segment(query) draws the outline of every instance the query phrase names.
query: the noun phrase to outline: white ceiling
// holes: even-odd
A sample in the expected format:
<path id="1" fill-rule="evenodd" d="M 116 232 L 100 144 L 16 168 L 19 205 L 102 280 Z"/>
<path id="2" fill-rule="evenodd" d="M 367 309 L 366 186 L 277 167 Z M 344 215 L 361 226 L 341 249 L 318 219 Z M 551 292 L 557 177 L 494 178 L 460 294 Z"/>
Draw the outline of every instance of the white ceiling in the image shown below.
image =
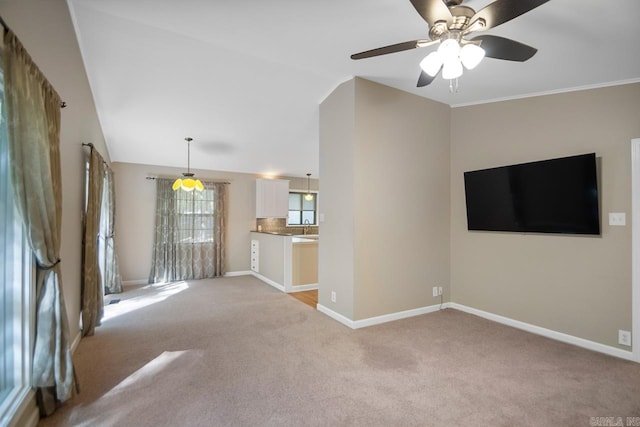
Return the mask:
<path id="1" fill-rule="evenodd" d="M 520 41 L 540 49 L 532 59 L 523 63 L 486 59 L 473 71 L 467 71 L 459 80 L 459 93 L 450 94 L 447 81 L 438 78 L 428 87 L 416 88 L 420 60 L 434 48 L 424 48 L 356 61 L 350 60 L 350 54 L 404 41 L 427 38 L 428 26 L 407 0 L 68 0 L 100 119 L 112 161 L 186 167 L 186 136 L 194 137 L 191 149 L 191 168 L 297 176 L 318 175 L 319 105 L 341 82 L 358 76 L 454 106 L 640 80 L 640 0 L 552 0 L 528 13 L 486 32 Z M 478 10 L 488 4 L 490 0 L 468 0 L 464 4 Z"/>

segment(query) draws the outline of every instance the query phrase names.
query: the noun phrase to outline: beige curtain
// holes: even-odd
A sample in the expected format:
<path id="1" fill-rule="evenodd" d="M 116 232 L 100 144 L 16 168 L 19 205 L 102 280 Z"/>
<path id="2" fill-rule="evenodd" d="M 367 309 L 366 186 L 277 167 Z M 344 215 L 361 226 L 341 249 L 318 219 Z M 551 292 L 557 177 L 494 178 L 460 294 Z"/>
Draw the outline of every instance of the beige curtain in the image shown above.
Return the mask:
<path id="1" fill-rule="evenodd" d="M 93 147 L 90 152 L 87 205 L 84 224 L 83 247 L 83 263 L 81 283 L 82 317 L 82 336 L 93 336 L 96 327 L 100 325 L 103 314 L 103 298 L 104 294 L 98 256 L 99 237 L 105 167 L 103 159 Z"/>
<path id="2" fill-rule="evenodd" d="M 69 329 L 62 289 L 60 263 L 62 197 L 59 141 L 60 137 L 60 98 L 34 63 L 13 32 L 5 27 L 3 41 L 3 55 L 5 78 L 5 101 L 7 108 L 7 122 L 11 171 L 16 205 L 23 221 L 27 237 L 37 263 L 36 280 L 36 331 L 34 347 L 32 380 L 37 392 L 41 413 L 47 415 L 55 411 L 56 401 L 64 401 L 71 397 L 74 381 L 73 368 L 69 342 Z"/>
<path id="3" fill-rule="evenodd" d="M 102 213 L 107 216 L 104 221 L 105 255 L 104 266 L 103 270 L 105 294 L 121 293 L 123 291 L 122 280 L 120 275 L 115 247 L 115 215 L 116 211 L 115 198 L 114 172 L 108 167 L 106 167 L 105 174 L 105 188 L 103 196 L 103 206 Z"/>
<path id="4" fill-rule="evenodd" d="M 195 191 L 189 192 L 172 190 L 172 180 L 157 179 L 156 219 L 155 237 L 152 258 L 152 267 L 148 283 L 169 282 L 180 280 L 199 279 L 224 276 L 227 212 L 227 185 L 222 183 L 203 182 L 205 189 L 201 192 Z"/>

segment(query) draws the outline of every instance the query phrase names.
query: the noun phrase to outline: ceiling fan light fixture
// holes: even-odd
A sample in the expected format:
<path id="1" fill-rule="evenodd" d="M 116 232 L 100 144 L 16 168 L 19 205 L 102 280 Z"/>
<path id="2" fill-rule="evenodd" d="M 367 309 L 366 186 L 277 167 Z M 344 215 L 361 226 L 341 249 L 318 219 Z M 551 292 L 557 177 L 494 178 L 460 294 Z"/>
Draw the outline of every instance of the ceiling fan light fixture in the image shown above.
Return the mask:
<path id="1" fill-rule="evenodd" d="M 434 51 L 428 55 L 420 62 L 420 66 L 422 70 L 430 76 L 435 77 L 439 71 L 442 66 L 443 62 L 442 57 L 438 51 Z"/>
<path id="2" fill-rule="evenodd" d="M 442 74 L 442 78 L 447 80 L 451 80 L 455 79 L 459 77 L 463 74 L 463 68 L 462 64 L 458 58 L 457 58 L 443 62 Z"/>
<path id="3" fill-rule="evenodd" d="M 460 46 L 457 40 L 450 38 L 443 41 L 437 50 L 442 57 L 443 62 L 446 63 L 451 60 L 458 59 L 460 51 Z"/>
<path id="4" fill-rule="evenodd" d="M 460 51 L 460 60 L 466 69 L 470 70 L 474 69 L 480 62 L 481 62 L 485 55 L 485 50 L 479 46 L 475 44 L 470 43 L 463 46 Z"/>

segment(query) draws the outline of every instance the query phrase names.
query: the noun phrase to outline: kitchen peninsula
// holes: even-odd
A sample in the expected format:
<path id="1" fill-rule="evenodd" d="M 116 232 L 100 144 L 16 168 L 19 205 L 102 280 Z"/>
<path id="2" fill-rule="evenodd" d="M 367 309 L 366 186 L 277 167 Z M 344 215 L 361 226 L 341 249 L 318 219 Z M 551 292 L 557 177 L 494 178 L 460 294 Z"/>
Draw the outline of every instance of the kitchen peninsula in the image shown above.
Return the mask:
<path id="1" fill-rule="evenodd" d="M 317 289 L 318 267 L 318 235 L 295 235 L 287 233 L 263 232 L 251 231 L 251 269 L 254 275 L 265 282 L 284 292 L 295 292 L 313 289 Z"/>

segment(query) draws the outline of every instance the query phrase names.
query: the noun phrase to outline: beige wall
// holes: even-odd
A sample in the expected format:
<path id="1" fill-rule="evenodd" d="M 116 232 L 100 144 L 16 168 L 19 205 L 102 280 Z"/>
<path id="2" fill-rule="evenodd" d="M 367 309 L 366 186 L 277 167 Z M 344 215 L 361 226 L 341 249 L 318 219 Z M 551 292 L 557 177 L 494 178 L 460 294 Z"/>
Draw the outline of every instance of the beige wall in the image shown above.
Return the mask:
<path id="1" fill-rule="evenodd" d="M 443 286 L 447 300 L 449 292 L 449 150 L 450 108 L 446 105 L 362 79 L 356 78 L 356 120 L 355 189 L 354 193 L 356 226 L 355 241 L 355 305 L 354 320 L 362 319 L 436 304 L 441 300 L 432 296 L 432 286 Z"/>
<path id="2" fill-rule="evenodd" d="M 612 346 L 617 346 L 618 329 L 631 330 L 631 256 L 630 139 L 640 136 L 640 83 L 452 109 L 451 141 L 451 272 L 452 300 L 458 303 L 539 326 Z M 463 172 L 471 170 L 572 155 L 595 152 L 600 161 L 600 191 L 602 235 L 598 237 L 484 232 L 470 232 L 466 230 Z M 625 228 L 608 226 L 608 212 L 627 212 L 627 224 Z"/>
<path id="3" fill-rule="evenodd" d="M 350 319 L 354 319 L 354 270 L 355 208 L 354 204 L 355 184 L 354 168 L 355 162 L 355 80 L 349 80 L 336 88 L 320 105 L 319 129 L 320 141 L 319 160 L 320 174 L 322 178 L 320 215 L 325 217 L 320 223 L 319 232 L 321 236 L 319 244 L 318 303 Z M 331 302 L 331 292 L 336 292 L 336 302 Z"/>
<path id="4" fill-rule="evenodd" d="M 115 162 L 112 166 L 115 174 L 116 198 L 116 248 L 121 274 L 124 281 L 147 281 L 150 272 L 155 218 L 155 202 L 156 186 L 154 180 L 145 180 L 149 176 L 178 177 L 185 169 L 159 166 Z M 229 197 L 226 271 L 231 272 L 250 271 L 250 231 L 256 229 L 255 180 L 261 175 L 216 171 L 192 170 L 199 179 L 221 180 L 229 182 Z M 281 177 L 290 181 L 290 189 L 306 188 L 307 184 L 306 178 L 294 177 Z M 318 180 L 311 179 L 311 188 L 317 188 Z"/>
<path id="5" fill-rule="evenodd" d="M 47 0 L 21 0 L 19 1 L 0 1 L 0 14 L 9 26 L 14 31 L 44 74 L 68 105 L 61 113 L 61 148 L 63 204 L 61 256 L 62 281 L 72 340 L 79 334 L 80 284 L 83 198 L 85 169 L 84 162 L 87 149 L 81 146 L 81 142 L 92 142 L 108 162 L 109 158 L 102 133 L 66 2 Z"/>
<path id="6" fill-rule="evenodd" d="M 321 304 L 353 320 L 357 320 L 436 304 L 440 299 L 432 297 L 432 286 L 443 286 L 448 296 L 449 273 L 449 150 L 450 110 L 448 106 L 362 79 L 357 78 L 342 85 L 323 102 L 320 109 L 321 163 L 323 210 L 327 216 L 321 226 L 319 296 Z M 335 304 L 330 301 L 330 290 L 337 290 L 337 300 Z"/>

